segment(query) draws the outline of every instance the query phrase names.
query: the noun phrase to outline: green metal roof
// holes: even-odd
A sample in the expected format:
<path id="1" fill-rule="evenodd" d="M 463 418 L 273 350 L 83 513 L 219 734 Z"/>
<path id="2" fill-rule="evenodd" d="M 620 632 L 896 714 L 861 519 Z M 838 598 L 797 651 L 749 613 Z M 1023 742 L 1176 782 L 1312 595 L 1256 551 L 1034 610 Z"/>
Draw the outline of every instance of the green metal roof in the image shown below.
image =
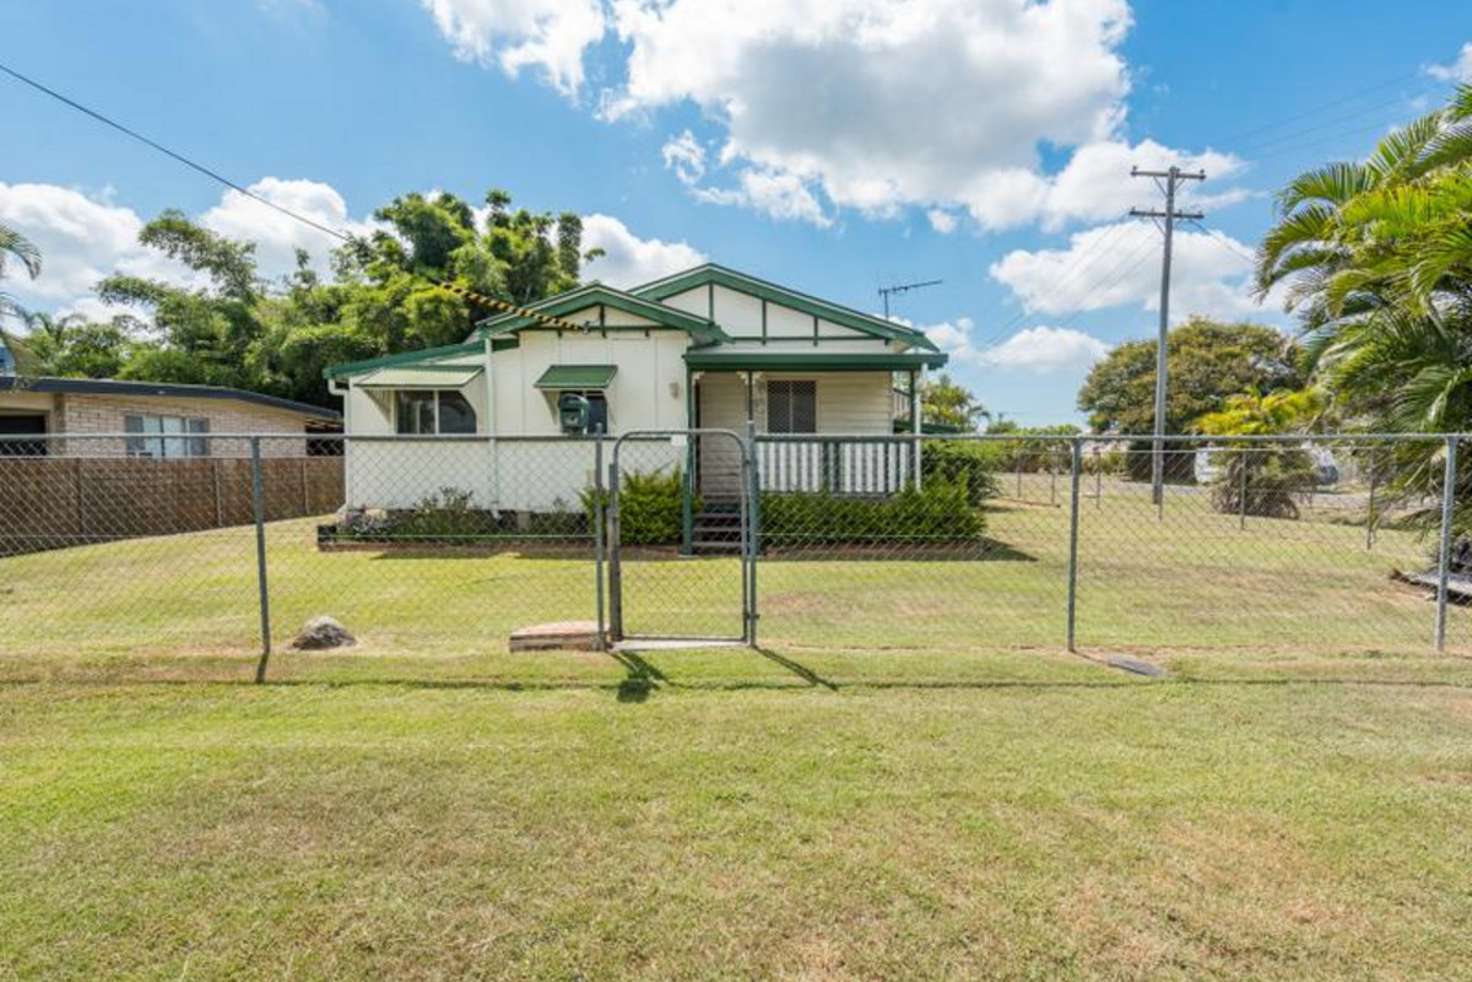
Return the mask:
<path id="1" fill-rule="evenodd" d="M 351 362 L 340 363 L 328 366 L 323 371 L 324 377 L 330 379 L 359 375 L 378 368 L 394 366 L 431 363 L 471 353 L 483 351 L 483 340 L 477 339 L 455 344 L 404 352 Z M 493 351 L 499 351 L 517 347 L 519 343 L 514 337 L 493 340 Z"/>
<path id="2" fill-rule="evenodd" d="M 597 283 L 593 283 L 527 306 L 539 313 L 561 317 L 592 306 L 603 306 L 651 321 L 660 326 L 686 331 L 698 343 L 710 343 L 730 340 L 729 336 L 710 320 Z M 531 318 L 510 314 L 501 314 L 479 321 L 478 331 L 485 335 L 500 336 L 540 325 Z M 616 325 L 594 323 L 586 325 L 588 330 L 593 331 Z"/>
<path id="3" fill-rule="evenodd" d="M 414 388 L 461 388 L 483 372 L 482 366 L 432 364 L 379 368 L 355 382 L 358 387 L 407 389 Z"/>
<path id="4" fill-rule="evenodd" d="M 535 381 L 534 386 L 540 389 L 563 390 L 604 389 L 610 384 L 617 371 L 617 365 L 552 365 Z"/>
<path id="5" fill-rule="evenodd" d="M 807 352 L 715 348 L 689 349 L 683 357 L 687 365 L 691 369 L 736 371 L 751 370 L 790 371 L 906 371 L 942 367 L 949 357 L 939 352 L 872 353 L 825 353 L 820 348 Z"/>
<path id="6" fill-rule="evenodd" d="M 805 294 L 756 277 L 714 264 L 706 264 L 632 289 L 630 293 L 637 297 L 661 300 L 690 289 L 712 283 L 752 296 L 789 307 L 875 337 L 898 341 L 928 351 L 938 350 L 924 333 L 885 319 Z"/>

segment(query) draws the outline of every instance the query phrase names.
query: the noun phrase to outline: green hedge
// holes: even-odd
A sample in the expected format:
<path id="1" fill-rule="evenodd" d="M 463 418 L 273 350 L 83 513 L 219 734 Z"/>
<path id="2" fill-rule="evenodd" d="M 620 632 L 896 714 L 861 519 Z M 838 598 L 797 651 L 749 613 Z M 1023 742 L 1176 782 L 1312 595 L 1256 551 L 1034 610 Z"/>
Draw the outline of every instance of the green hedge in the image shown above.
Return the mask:
<path id="1" fill-rule="evenodd" d="M 683 527 L 682 497 L 684 480 L 683 471 L 678 469 L 670 473 L 628 473 L 622 476 L 620 495 L 620 510 L 621 542 L 631 545 L 668 545 L 681 543 Z M 581 495 L 585 510 L 592 520 L 596 499 L 594 489 L 586 489 Z M 697 494 L 691 504 L 692 512 L 698 512 L 703 506 L 702 499 Z M 606 510 L 610 494 L 605 490 L 603 494 Z"/>
<path id="2" fill-rule="evenodd" d="M 889 498 L 840 497 L 827 493 L 765 493 L 761 500 L 760 533 L 764 541 L 773 544 L 912 542 L 917 543 L 951 543 L 977 540 L 985 529 L 984 517 L 971 501 L 972 489 L 967 483 L 942 479 L 926 480 L 921 491 L 912 486 Z"/>
<path id="3" fill-rule="evenodd" d="M 948 482 L 964 486 L 969 504 L 978 507 L 987 499 L 996 495 L 998 490 L 994 473 L 998 468 L 1000 457 L 998 445 L 979 441 L 925 441 L 922 450 L 922 474 L 925 483 Z"/>

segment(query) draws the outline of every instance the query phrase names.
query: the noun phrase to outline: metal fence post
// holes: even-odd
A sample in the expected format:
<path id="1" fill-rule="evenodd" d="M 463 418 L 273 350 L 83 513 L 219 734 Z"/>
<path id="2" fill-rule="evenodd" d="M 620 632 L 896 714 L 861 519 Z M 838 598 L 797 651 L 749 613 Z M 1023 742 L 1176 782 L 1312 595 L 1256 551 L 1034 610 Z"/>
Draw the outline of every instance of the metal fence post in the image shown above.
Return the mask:
<path id="1" fill-rule="evenodd" d="M 595 435 L 594 448 L 594 513 L 593 517 L 595 557 L 596 635 L 597 650 L 606 650 L 605 616 L 604 553 L 604 526 L 605 516 L 603 460 L 603 437 L 600 433 Z"/>
<path id="2" fill-rule="evenodd" d="M 1070 519 L 1067 600 L 1067 651 L 1076 652 L 1076 613 L 1079 527 L 1079 499 L 1081 470 L 1082 442 L 1079 438 L 1074 438 L 1071 445 L 1070 506 Z"/>
<path id="3" fill-rule="evenodd" d="M 609 547 L 609 566 L 608 579 L 609 601 L 609 636 L 614 642 L 623 638 L 620 555 L 620 526 L 619 511 L 618 448 L 616 444 L 608 472 L 609 502 L 607 515 Z"/>
<path id="4" fill-rule="evenodd" d="M 749 457 L 749 506 L 747 510 L 747 545 L 749 552 L 747 571 L 749 582 L 748 645 L 757 647 L 758 619 L 757 569 L 760 552 L 761 504 L 761 485 L 756 440 L 756 426 L 754 420 L 748 418 L 746 430 L 746 451 Z"/>
<path id="5" fill-rule="evenodd" d="M 1244 530 L 1248 511 L 1247 499 L 1248 491 L 1248 479 L 1249 459 L 1248 455 L 1251 451 L 1244 447 L 1240 461 L 1239 471 L 1239 529 Z"/>
<path id="6" fill-rule="evenodd" d="M 1458 441 L 1457 435 L 1446 436 L 1439 557 L 1438 564 L 1438 582 L 1436 600 L 1435 645 L 1437 652 L 1444 651 L 1446 630 L 1448 583 L 1452 542 L 1452 525 L 1455 494 Z"/>
<path id="7" fill-rule="evenodd" d="M 1099 449 L 1096 447 L 1093 454 L 1095 469 L 1095 488 L 1096 510 L 1102 510 L 1102 492 L 1103 462 Z"/>
<path id="8" fill-rule="evenodd" d="M 1376 466 L 1377 456 L 1372 449 L 1369 455 L 1370 465 L 1368 500 L 1366 518 L 1366 534 L 1365 546 L 1368 551 L 1373 548 L 1375 536 L 1375 513 L 1378 471 Z"/>
<path id="9" fill-rule="evenodd" d="M 256 436 L 250 439 L 252 470 L 252 500 L 255 529 L 260 621 L 262 648 L 255 675 L 255 682 L 259 684 L 265 682 L 268 663 L 271 652 L 271 628 L 269 595 L 266 559 L 265 518 L 265 504 L 260 446 L 260 438 Z"/>

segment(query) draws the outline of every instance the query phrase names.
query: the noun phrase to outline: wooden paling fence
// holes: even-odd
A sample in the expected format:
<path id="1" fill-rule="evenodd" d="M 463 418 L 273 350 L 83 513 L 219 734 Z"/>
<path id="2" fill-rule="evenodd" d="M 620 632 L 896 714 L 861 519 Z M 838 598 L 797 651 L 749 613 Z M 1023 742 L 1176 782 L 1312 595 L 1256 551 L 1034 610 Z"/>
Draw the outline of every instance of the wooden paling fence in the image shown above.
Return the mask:
<path id="1" fill-rule="evenodd" d="M 0 556 L 104 542 L 123 537 L 165 535 L 252 524 L 254 520 L 251 459 L 215 458 L 174 460 L 98 457 L 0 457 Z M 305 456 L 266 458 L 261 461 L 265 518 L 271 521 L 332 513 L 344 502 L 343 458 Z"/>

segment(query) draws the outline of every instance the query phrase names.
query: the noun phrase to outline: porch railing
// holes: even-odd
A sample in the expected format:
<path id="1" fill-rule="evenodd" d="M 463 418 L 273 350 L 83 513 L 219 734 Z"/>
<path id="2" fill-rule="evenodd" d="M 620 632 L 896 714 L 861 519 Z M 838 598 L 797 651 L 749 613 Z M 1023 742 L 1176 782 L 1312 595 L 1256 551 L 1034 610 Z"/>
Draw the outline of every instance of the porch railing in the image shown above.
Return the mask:
<path id="1" fill-rule="evenodd" d="M 884 495 L 896 493 L 909 484 L 914 468 L 915 442 L 909 438 L 848 436 L 838 437 L 783 437 L 763 436 L 757 438 L 756 447 L 761 490 L 772 492 L 823 492 L 846 495 Z"/>

